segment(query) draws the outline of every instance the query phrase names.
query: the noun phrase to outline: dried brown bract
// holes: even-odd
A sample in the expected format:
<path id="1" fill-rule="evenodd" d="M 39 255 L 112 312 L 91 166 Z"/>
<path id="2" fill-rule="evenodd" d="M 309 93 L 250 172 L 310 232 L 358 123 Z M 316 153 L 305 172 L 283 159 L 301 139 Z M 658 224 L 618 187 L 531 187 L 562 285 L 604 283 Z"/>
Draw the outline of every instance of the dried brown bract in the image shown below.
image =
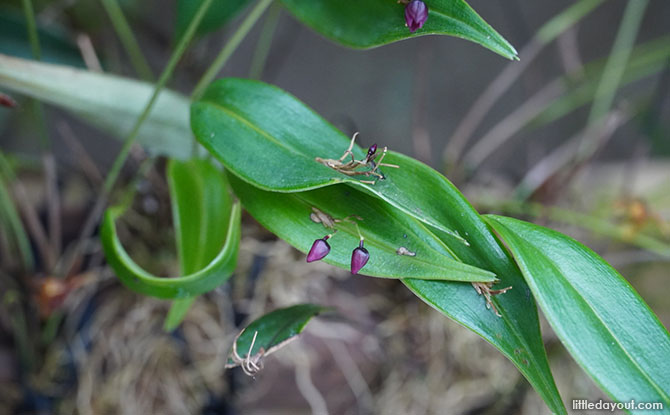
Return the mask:
<path id="1" fill-rule="evenodd" d="M 375 184 L 377 180 L 384 180 L 385 176 L 379 170 L 380 166 L 399 168 L 399 166 L 382 162 L 387 152 L 387 147 L 384 147 L 378 162 L 375 161 L 377 154 L 377 145 L 375 144 L 369 147 L 366 157 L 361 160 L 356 160 L 352 152 L 355 141 L 359 133 L 357 132 L 352 137 L 349 147 L 339 159 L 325 159 L 318 157 L 315 158 L 316 161 L 341 173 L 350 176 L 356 176 L 360 175 L 367 176 L 374 176 L 378 179 L 373 181 L 367 180 L 361 180 L 362 183 Z M 366 167 L 370 170 L 356 170 L 362 167 Z M 344 162 L 348 155 L 352 161 Z"/>

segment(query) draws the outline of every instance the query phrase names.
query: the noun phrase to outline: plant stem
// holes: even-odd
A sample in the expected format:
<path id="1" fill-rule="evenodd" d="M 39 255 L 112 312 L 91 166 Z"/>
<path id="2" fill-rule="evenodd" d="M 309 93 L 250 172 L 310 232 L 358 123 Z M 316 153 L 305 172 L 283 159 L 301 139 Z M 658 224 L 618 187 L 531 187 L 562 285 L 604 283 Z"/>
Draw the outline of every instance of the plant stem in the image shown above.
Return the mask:
<path id="1" fill-rule="evenodd" d="M 37 29 L 36 22 L 32 0 L 23 0 L 22 2 L 27 25 L 27 32 L 33 57 L 37 60 L 41 60 L 41 49 Z M 37 121 L 38 134 L 42 148 L 44 149 L 48 149 L 50 145 L 50 141 L 48 137 L 48 133 L 46 127 L 44 111 L 42 103 L 35 99 L 31 99 L 30 102 L 34 116 Z"/>
<path id="2" fill-rule="evenodd" d="M 589 124 L 601 119 L 611 109 L 615 94 L 618 88 L 626 68 L 631 53 L 633 49 L 639 27 L 646 8 L 648 4 L 648 0 L 629 0 L 620 26 L 614 42 L 613 47 L 604 69 L 603 74 L 597 89 L 588 119 Z"/>
<path id="3" fill-rule="evenodd" d="M 161 75 L 155 87 L 152 95 L 141 114 L 137 119 L 130 133 L 124 142 L 121 150 L 114 162 L 107 176 L 103 185 L 103 189 L 104 193 L 109 193 L 113 187 L 117 179 L 121 169 L 127 157 L 131 147 L 138 135 L 140 128 L 149 115 L 161 91 L 171 77 L 176 66 L 186 49 L 206 11 L 213 0 L 204 0 L 200 6 L 196 14 L 182 37 L 177 45 Z"/>
<path id="4" fill-rule="evenodd" d="M 76 259 L 83 249 L 85 240 L 91 235 L 106 205 L 108 197 L 116 182 L 120 173 L 121 169 L 127 158 L 130 150 L 138 135 L 140 128 L 150 113 L 161 91 L 171 76 L 179 60 L 185 51 L 204 15 L 213 0 L 203 0 L 186 31 L 179 41 L 160 77 L 151 96 L 144 109 L 137 119 L 131 131 L 125 140 L 122 147 L 104 181 L 102 191 L 83 225 L 76 247 L 72 250 L 72 254 L 64 263 L 64 274 L 68 275 L 71 271 Z"/>
<path id="5" fill-rule="evenodd" d="M 610 54 L 604 68 L 603 73 L 595 93 L 594 99 L 587 122 L 588 126 L 603 122 L 605 116 L 611 109 L 615 96 L 627 67 L 644 13 L 648 4 L 648 0 L 629 0 L 627 5 Z M 587 159 L 597 150 L 598 146 L 585 135 L 582 139 L 573 160 L 576 165 Z"/>
<path id="6" fill-rule="evenodd" d="M 29 240 L 18 213 L 12 201 L 9 190 L 6 186 L 5 180 L 0 175 L 0 220 L 8 238 L 8 242 L 13 242 L 18 252 L 25 270 L 32 270 L 34 266 L 34 260 Z M 10 233 L 13 237 L 13 241 L 10 240 Z"/>
<path id="7" fill-rule="evenodd" d="M 134 34 L 117 1 L 118 0 L 102 0 L 102 3 L 112 23 L 114 28 L 126 51 L 136 72 L 143 80 L 150 81 L 154 81 L 155 77 L 141 50 Z"/>
<path id="8" fill-rule="evenodd" d="M 243 21 L 222 49 L 218 55 L 196 85 L 191 96 L 192 100 L 197 100 L 213 80 L 223 67 L 227 61 L 257 21 L 273 0 L 260 0 Z"/>
<path id="9" fill-rule="evenodd" d="M 269 9 L 256 45 L 249 71 L 249 78 L 256 79 L 261 79 L 268 55 L 278 23 L 281 11 L 281 5 L 278 3 L 274 3 Z"/>
<path id="10" fill-rule="evenodd" d="M 460 165 L 460 156 L 467 143 L 481 122 L 493 106 L 514 83 L 545 47 L 561 34 L 601 4 L 605 0 L 581 0 L 567 8 L 544 24 L 519 54 L 521 61 L 511 63 L 497 76 L 478 98 L 463 118 L 450 138 L 443 154 L 443 159 L 450 170 Z"/>
<path id="11" fill-rule="evenodd" d="M 26 373 L 31 373 L 36 364 L 35 351 L 28 334 L 27 327 L 28 327 L 22 307 L 21 298 L 17 289 L 11 289 L 6 292 L 2 298 L 2 310 L 6 309 L 11 325 L 17 352 L 20 362 Z"/>
<path id="12" fill-rule="evenodd" d="M 41 50 L 39 42 L 33 5 L 31 0 L 22 0 L 25 17 L 26 18 L 28 35 L 33 57 L 38 60 L 41 60 Z"/>

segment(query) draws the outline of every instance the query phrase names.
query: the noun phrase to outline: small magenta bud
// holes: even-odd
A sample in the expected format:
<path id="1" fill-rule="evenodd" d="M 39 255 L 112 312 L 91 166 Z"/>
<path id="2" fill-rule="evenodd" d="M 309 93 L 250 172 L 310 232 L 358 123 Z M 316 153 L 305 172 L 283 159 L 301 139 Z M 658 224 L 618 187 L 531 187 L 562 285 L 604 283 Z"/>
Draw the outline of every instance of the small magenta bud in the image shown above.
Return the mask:
<path id="1" fill-rule="evenodd" d="M 375 143 L 369 147 L 367 154 L 367 159 L 370 160 L 375 154 L 377 150 L 377 144 Z"/>
<path id="2" fill-rule="evenodd" d="M 428 8 L 424 2 L 420 0 L 413 0 L 405 7 L 405 16 L 406 24 L 411 32 L 413 33 L 422 27 L 426 21 L 428 17 Z"/>
<path id="3" fill-rule="evenodd" d="M 327 256 L 331 249 L 330 245 L 327 243 L 327 239 L 329 239 L 331 235 L 328 235 L 323 238 L 315 240 L 307 256 L 306 262 L 312 262 L 320 260 Z"/>
<path id="4" fill-rule="evenodd" d="M 15 108 L 17 105 L 16 101 L 11 97 L 8 95 L 1 93 L 0 94 L 0 106 L 1 106 L 9 108 Z"/>
<path id="5" fill-rule="evenodd" d="M 368 250 L 363 247 L 363 240 L 361 240 L 359 246 L 353 250 L 352 254 L 351 263 L 351 274 L 357 274 L 365 266 L 369 259 L 369 254 Z"/>

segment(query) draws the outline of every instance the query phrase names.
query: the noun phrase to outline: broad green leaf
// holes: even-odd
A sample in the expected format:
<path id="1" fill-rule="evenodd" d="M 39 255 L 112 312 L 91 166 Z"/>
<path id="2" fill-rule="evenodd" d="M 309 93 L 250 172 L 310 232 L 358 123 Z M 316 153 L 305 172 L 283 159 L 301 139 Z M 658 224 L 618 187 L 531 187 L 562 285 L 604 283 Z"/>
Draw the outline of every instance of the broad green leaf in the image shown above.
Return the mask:
<path id="1" fill-rule="evenodd" d="M 215 258 L 204 268 L 194 273 L 176 278 L 163 278 L 152 275 L 145 271 L 134 262 L 123 247 L 116 232 L 115 221 L 124 211 L 125 206 L 117 206 L 109 208 L 106 212 L 102 223 L 101 236 L 103 248 L 107 261 L 121 281 L 130 289 L 143 294 L 165 299 L 182 299 L 192 297 L 212 290 L 229 278 L 235 268 L 240 238 L 240 203 L 234 203 L 229 218 L 229 222 L 224 245 Z"/>
<path id="2" fill-rule="evenodd" d="M 251 215 L 265 227 L 303 252 L 308 252 L 313 242 L 334 231 L 310 220 L 313 206 L 335 219 L 356 215 L 362 219 L 357 222 L 365 241 L 365 248 L 370 252 L 370 260 L 360 272 L 365 275 L 387 278 L 408 278 L 475 282 L 495 281 L 495 275 L 488 271 L 470 266 L 454 259 L 446 245 L 418 221 L 406 215 L 380 200 L 344 185 L 340 185 L 296 193 L 267 192 L 254 187 L 231 175 L 230 180 L 235 192 Z M 359 233 L 354 225 L 345 222 L 336 225 L 337 232 L 328 241 L 332 251 L 324 258 L 325 262 L 349 270 L 353 249 L 359 245 Z M 416 254 L 416 256 L 400 255 L 396 252 L 401 246 Z"/>
<path id="3" fill-rule="evenodd" d="M 214 0 L 204 16 L 198 28 L 196 33 L 202 35 L 218 29 L 235 16 L 250 0 Z M 178 39 L 182 36 L 201 4 L 203 0 L 178 0 L 176 12 L 177 16 L 176 25 L 175 38 Z"/>
<path id="4" fill-rule="evenodd" d="M 383 168 L 386 178 L 373 185 L 362 183 L 362 179 L 371 180 L 375 177 L 355 176 L 349 177 L 315 161 L 315 157 L 339 159 L 349 145 L 350 139 L 320 117 L 296 98 L 277 88 L 261 82 L 241 79 L 230 78 L 215 82 L 207 90 L 202 98 L 191 106 L 191 125 L 196 138 L 231 171 L 254 186 L 266 190 L 282 192 L 298 192 L 340 183 L 347 183 L 374 195 L 429 225 L 453 234 L 455 238 L 463 240 L 463 236 L 452 232 L 443 225 L 447 214 L 438 193 L 430 191 L 417 191 L 417 180 L 421 180 L 421 172 L 430 168 L 411 159 L 392 153 L 385 158 L 385 162 L 401 164 L 399 169 Z M 365 152 L 356 145 L 353 150 L 357 159 L 363 158 Z M 427 183 L 422 188 L 430 190 L 432 183 Z"/>
<path id="5" fill-rule="evenodd" d="M 83 119 L 121 139 L 125 138 L 152 94 L 154 85 L 126 78 L 67 67 L 14 58 L 0 54 L 0 87 L 30 96 L 74 113 Z M 181 94 L 165 89 L 160 95 L 150 115 L 141 128 L 137 139 L 149 152 L 183 159 L 189 156 L 192 150 L 191 134 L 188 128 L 188 112 L 189 100 Z"/>
<path id="6" fill-rule="evenodd" d="M 283 4 L 297 19 L 329 39 L 346 46 L 356 48 L 370 48 L 421 35 L 434 34 L 455 36 L 475 42 L 509 59 L 516 59 L 517 52 L 507 41 L 492 28 L 463 0 L 425 0 L 429 10 L 429 16 L 424 26 L 412 34 L 405 25 L 404 11 L 405 5 L 393 0 L 342 1 L 338 0 L 282 0 Z"/>
<path id="7" fill-rule="evenodd" d="M 435 231 L 460 259 L 466 263 L 494 272 L 500 281 L 495 288 L 512 286 L 511 290 L 492 299 L 502 318 L 487 310 L 481 296 L 468 284 L 434 281 L 404 280 L 405 285 L 420 298 L 436 309 L 479 335 L 503 353 L 528 380 L 553 413 L 560 414 L 567 413 L 552 377 L 540 333 L 537 309 L 532 295 L 519 270 L 481 217 L 451 183 L 436 171 L 429 169 L 423 173 L 421 182 L 442 182 L 438 194 L 442 197 L 443 205 L 449 214 L 444 223 L 468 239 L 470 246 L 454 243 L 451 237 Z"/>
<path id="8" fill-rule="evenodd" d="M 232 200 L 229 190 L 229 185 L 223 173 L 208 161 L 195 159 L 185 162 L 170 160 L 167 167 L 167 176 L 170 193 L 177 248 L 180 266 L 180 275 L 192 274 L 206 267 L 216 256 L 225 242 L 232 205 Z M 175 300 L 166 319 L 165 328 L 169 330 L 175 329 L 184 317 L 195 298 Z"/>
<path id="9" fill-rule="evenodd" d="M 277 350 L 298 336 L 312 318 L 319 314 L 330 310 L 330 308 L 311 304 L 300 304 L 284 308 L 278 309 L 264 315 L 250 323 L 236 340 L 237 355 L 241 358 L 252 357 L 259 354 L 263 348 L 262 356 L 266 356 Z M 238 366 L 230 357 L 226 366 L 230 368 Z"/>
<path id="10" fill-rule="evenodd" d="M 405 279 L 404 283 L 418 296 L 443 313 L 482 336 L 513 362 L 532 384 L 554 413 L 566 413 L 550 372 L 540 334 L 536 305 L 518 269 L 478 214 L 451 183 L 436 171 L 409 157 L 390 152 L 384 162 L 398 164 L 401 169 L 383 168 L 386 179 L 371 185 L 360 183 L 359 178 L 345 176 L 315 161 L 315 157 L 339 158 L 349 144 L 349 139 L 292 96 L 278 89 L 259 82 L 226 78 L 213 84 L 202 99 L 192 105 L 192 128 L 198 140 L 236 176 L 243 180 L 230 179 L 232 186 L 251 212 L 259 218 L 265 206 L 254 208 L 239 183 L 247 182 L 247 187 L 273 192 L 271 197 L 280 197 L 282 192 L 302 197 L 308 190 L 319 189 L 323 192 L 366 193 L 387 202 L 401 211 L 421 221 L 436 226 L 428 229 L 439 237 L 452 255 L 466 264 L 494 272 L 501 281 L 497 287 L 513 286 L 512 290 L 493 300 L 504 317 L 500 318 L 485 307 L 485 302 L 469 284 L 411 279 Z M 304 252 L 313 239 L 325 235 L 314 231 L 301 241 L 300 231 L 291 236 L 289 232 L 279 234 Z M 304 226 L 310 206 L 297 215 L 295 226 Z M 365 153 L 356 146 L 353 153 L 359 160 Z M 272 230 L 272 219 L 259 220 Z M 465 244 L 454 236 L 459 235 L 470 243 Z M 344 255 L 338 262 L 346 264 Z M 335 238 L 331 246 L 335 249 Z M 365 272 L 371 273 L 366 265 Z"/>
<path id="11" fill-rule="evenodd" d="M 639 295 L 621 275 L 594 252 L 580 243 L 558 232 L 516 219 L 488 214 L 487 221 L 503 238 L 521 269 L 528 284 L 554 330 L 573 357 L 585 370 L 614 400 L 620 402 L 639 401 L 664 403 L 664 411 L 654 412 L 670 414 L 670 335 Z M 649 411 L 631 411 L 642 414 Z"/>
<path id="12" fill-rule="evenodd" d="M 65 30 L 52 21 L 48 28 L 38 25 L 38 34 L 43 61 L 69 65 L 83 68 L 85 65 L 80 52 L 72 40 L 66 35 Z M 32 58 L 32 52 L 28 38 L 24 15 L 19 11 L 0 6 L 0 53 L 11 55 L 22 58 Z"/>

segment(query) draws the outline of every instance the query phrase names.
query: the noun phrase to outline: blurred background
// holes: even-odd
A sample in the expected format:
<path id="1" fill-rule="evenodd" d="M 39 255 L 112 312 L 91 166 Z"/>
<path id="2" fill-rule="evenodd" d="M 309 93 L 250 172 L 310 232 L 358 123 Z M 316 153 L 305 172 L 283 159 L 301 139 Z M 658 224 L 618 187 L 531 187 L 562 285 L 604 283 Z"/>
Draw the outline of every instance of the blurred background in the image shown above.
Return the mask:
<path id="1" fill-rule="evenodd" d="M 356 277 L 323 263 L 305 264 L 304 256 L 244 216 L 242 245 L 236 273 L 227 284 L 197 300 L 181 327 L 171 334 L 161 330 L 168 303 L 134 294 L 122 286 L 105 263 L 96 234 L 85 241 L 85 253 L 69 276 L 54 275 L 52 268 L 73 244 L 99 193 L 102 180 L 120 148 L 120 141 L 57 108 L 45 106 L 46 131 L 53 151 L 43 155 L 31 101 L 12 93 L 16 108 L 0 108 L 0 147 L 12 174 L 3 176 L 8 201 L 15 205 L 37 262 L 27 273 L 8 237 L 10 226 L 3 221 L 0 243 L 0 414 L 58 413 L 101 414 L 253 414 L 316 413 L 349 414 L 543 414 L 549 410 L 511 363 L 479 337 L 423 304 L 398 282 Z M 629 280 L 667 327 L 670 323 L 670 289 L 667 285 L 670 242 L 670 1 L 650 0 L 639 25 L 626 17 L 628 0 L 595 1 L 582 13 L 565 13 L 575 1 L 469 1 L 470 5 L 520 52 L 518 63 L 509 61 L 473 43 L 451 37 L 425 36 L 365 51 L 346 49 L 321 37 L 273 5 L 237 49 L 219 77 L 256 77 L 287 90 L 348 135 L 359 130 L 362 147 L 375 142 L 424 161 L 454 181 L 481 213 L 504 213 L 555 228 L 592 247 Z M 94 0 L 34 1 L 44 60 L 141 79 L 141 66 L 128 57 L 102 3 Z M 136 147 L 122 173 L 123 186 L 137 189 L 132 214 L 126 215 L 121 231 L 125 247 L 142 266 L 160 275 L 175 275 L 177 267 L 164 160 L 159 157 L 138 175 L 138 168 L 148 156 Z M 265 369 L 251 379 L 238 369 L 224 370 L 229 348 L 240 327 L 268 310 L 300 302 L 331 305 L 340 315 L 315 319 L 300 339 L 265 360 Z M 175 45 L 176 2 L 123 0 L 118 2 L 137 37 L 150 73 L 159 74 Z M 244 9 L 222 27 L 198 38 L 183 57 L 169 86 L 187 95 L 248 11 Z M 563 398 L 606 398 L 569 356 L 544 320 L 543 332 L 552 369 Z M 1 0 L 0 5 L 0 53 L 29 59 L 32 55 L 20 2 Z M 611 76 L 620 67 L 621 79 Z"/>

